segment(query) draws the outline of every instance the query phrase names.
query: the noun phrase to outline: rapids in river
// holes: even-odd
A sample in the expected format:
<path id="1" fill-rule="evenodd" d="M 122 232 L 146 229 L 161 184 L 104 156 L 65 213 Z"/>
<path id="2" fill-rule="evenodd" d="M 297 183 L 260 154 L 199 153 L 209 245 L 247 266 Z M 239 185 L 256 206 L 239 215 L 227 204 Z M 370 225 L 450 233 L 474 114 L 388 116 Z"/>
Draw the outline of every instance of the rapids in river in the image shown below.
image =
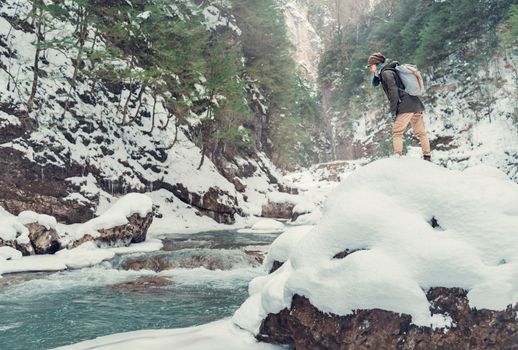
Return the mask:
<path id="1" fill-rule="evenodd" d="M 231 316 L 248 296 L 247 288 L 250 280 L 265 273 L 261 267 L 262 257 L 267 246 L 276 238 L 277 234 L 245 234 L 228 231 L 162 236 L 164 246 L 161 251 L 121 255 L 92 267 L 53 273 L 24 273 L 4 275 L 0 282 L 0 349 L 18 350 L 48 349 L 110 334 L 143 329 L 178 328 L 194 326 Z"/>

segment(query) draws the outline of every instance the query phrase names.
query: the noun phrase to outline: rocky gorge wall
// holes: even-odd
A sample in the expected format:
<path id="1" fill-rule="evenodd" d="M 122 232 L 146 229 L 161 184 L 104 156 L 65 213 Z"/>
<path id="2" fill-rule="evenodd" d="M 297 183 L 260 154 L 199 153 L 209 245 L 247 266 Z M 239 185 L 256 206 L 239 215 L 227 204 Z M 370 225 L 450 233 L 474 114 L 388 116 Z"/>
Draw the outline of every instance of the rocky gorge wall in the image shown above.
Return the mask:
<path id="1" fill-rule="evenodd" d="M 144 91 L 139 98 L 134 87 L 123 82 L 116 84 L 95 80 L 82 74 L 71 88 L 67 80 L 59 78 L 72 76 L 74 68 L 73 54 L 50 48 L 41 52 L 36 96 L 33 107 L 29 110 L 26 105 L 33 78 L 33 63 L 36 52 L 34 25 L 25 17 L 31 10 L 30 4 L 13 1 L 3 1 L 0 10 L 0 56 L 2 60 L 0 80 L 5 89 L 0 96 L 0 166 L 3 170 L 0 174 L 0 204 L 8 211 L 16 215 L 26 210 L 54 216 L 60 223 L 83 223 L 97 215 L 116 198 L 129 192 L 160 192 L 160 198 L 168 203 L 157 203 L 157 216 L 166 215 L 166 204 L 173 201 L 183 208 L 211 218 L 220 223 L 230 224 L 235 222 L 236 215 L 260 214 L 261 203 L 251 203 L 247 199 L 267 190 L 286 190 L 271 162 L 261 153 L 247 151 L 230 156 L 221 152 L 216 154 L 214 162 L 207 158 L 200 168 L 201 151 L 193 141 L 192 128 L 201 116 L 193 114 L 186 125 L 179 125 L 166 109 L 162 101 L 155 101 L 150 91 Z M 49 31 L 47 40 L 60 40 L 67 31 L 73 31 L 72 23 L 62 22 L 60 30 Z M 208 10 L 203 12 L 209 26 L 230 25 L 220 17 Z M 261 104 L 261 94 L 255 87 L 254 103 Z M 94 44 L 91 35 L 87 45 L 106 45 L 101 38 Z M 132 123 L 123 123 L 124 116 L 132 116 Z M 258 114 L 258 130 L 264 118 Z"/>

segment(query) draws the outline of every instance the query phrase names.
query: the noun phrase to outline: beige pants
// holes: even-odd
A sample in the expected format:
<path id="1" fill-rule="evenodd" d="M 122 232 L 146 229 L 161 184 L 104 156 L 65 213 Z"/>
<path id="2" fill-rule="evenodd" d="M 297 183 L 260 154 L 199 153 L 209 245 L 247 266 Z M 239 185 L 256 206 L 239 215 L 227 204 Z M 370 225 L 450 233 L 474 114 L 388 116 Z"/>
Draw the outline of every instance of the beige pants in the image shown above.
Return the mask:
<path id="1" fill-rule="evenodd" d="M 403 113 L 398 115 L 392 129 L 393 137 L 393 143 L 394 153 L 401 155 L 403 150 L 403 136 L 407 129 L 409 123 L 411 123 L 414 135 L 419 139 L 422 150 L 424 155 L 428 155 L 431 153 L 429 140 L 426 133 L 422 111 L 417 113 Z"/>

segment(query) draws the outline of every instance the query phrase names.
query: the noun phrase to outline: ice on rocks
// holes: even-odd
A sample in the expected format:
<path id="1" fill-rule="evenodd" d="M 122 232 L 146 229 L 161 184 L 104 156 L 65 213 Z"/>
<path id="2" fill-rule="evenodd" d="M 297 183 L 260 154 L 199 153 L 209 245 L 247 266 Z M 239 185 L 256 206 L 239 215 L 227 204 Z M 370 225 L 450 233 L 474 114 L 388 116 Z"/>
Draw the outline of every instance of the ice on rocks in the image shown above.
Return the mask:
<path id="1" fill-rule="evenodd" d="M 273 243 L 265 262 L 265 267 L 271 267 L 274 260 L 286 261 L 280 269 L 265 277 L 259 277 L 251 282 L 249 290 L 251 296 L 235 314 L 233 320 L 237 324 L 257 335 L 262 318 L 290 307 L 292 296 L 296 294 L 307 297 L 313 305 L 322 311 L 346 316 L 358 309 L 377 308 L 411 315 L 413 323 L 420 326 L 447 327 L 452 322 L 448 315 L 432 315 L 425 292 L 431 287 L 459 287 L 467 290 L 470 307 L 501 310 L 518 301 L 518 186 L 495 169 L 480 167 L 463 171 L 449 170 L 421 160 L 403 157 L 377 161 L 355 171 L 332 193 L 326 202 L 320 222 L 312 228 L 299 228 L 307 233 L 288 230 Z M 347 251 L 345 258 L 338 258 L 336 254 Z M 430 225 L 433 217 L 439 226 L 435 228 Z"/>

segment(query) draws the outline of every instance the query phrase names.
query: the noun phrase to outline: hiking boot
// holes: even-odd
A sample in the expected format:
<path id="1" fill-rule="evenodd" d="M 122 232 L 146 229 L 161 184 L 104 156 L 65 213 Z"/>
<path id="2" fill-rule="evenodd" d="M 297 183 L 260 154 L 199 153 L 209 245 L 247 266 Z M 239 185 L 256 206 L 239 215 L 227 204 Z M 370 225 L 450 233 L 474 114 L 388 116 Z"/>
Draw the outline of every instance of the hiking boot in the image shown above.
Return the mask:
<path id="1" fill-rule="evenodd" d="M 432 162 L 431 161 L 431 155 L 423 155 L 423 159 L 426 161 Z"/>

